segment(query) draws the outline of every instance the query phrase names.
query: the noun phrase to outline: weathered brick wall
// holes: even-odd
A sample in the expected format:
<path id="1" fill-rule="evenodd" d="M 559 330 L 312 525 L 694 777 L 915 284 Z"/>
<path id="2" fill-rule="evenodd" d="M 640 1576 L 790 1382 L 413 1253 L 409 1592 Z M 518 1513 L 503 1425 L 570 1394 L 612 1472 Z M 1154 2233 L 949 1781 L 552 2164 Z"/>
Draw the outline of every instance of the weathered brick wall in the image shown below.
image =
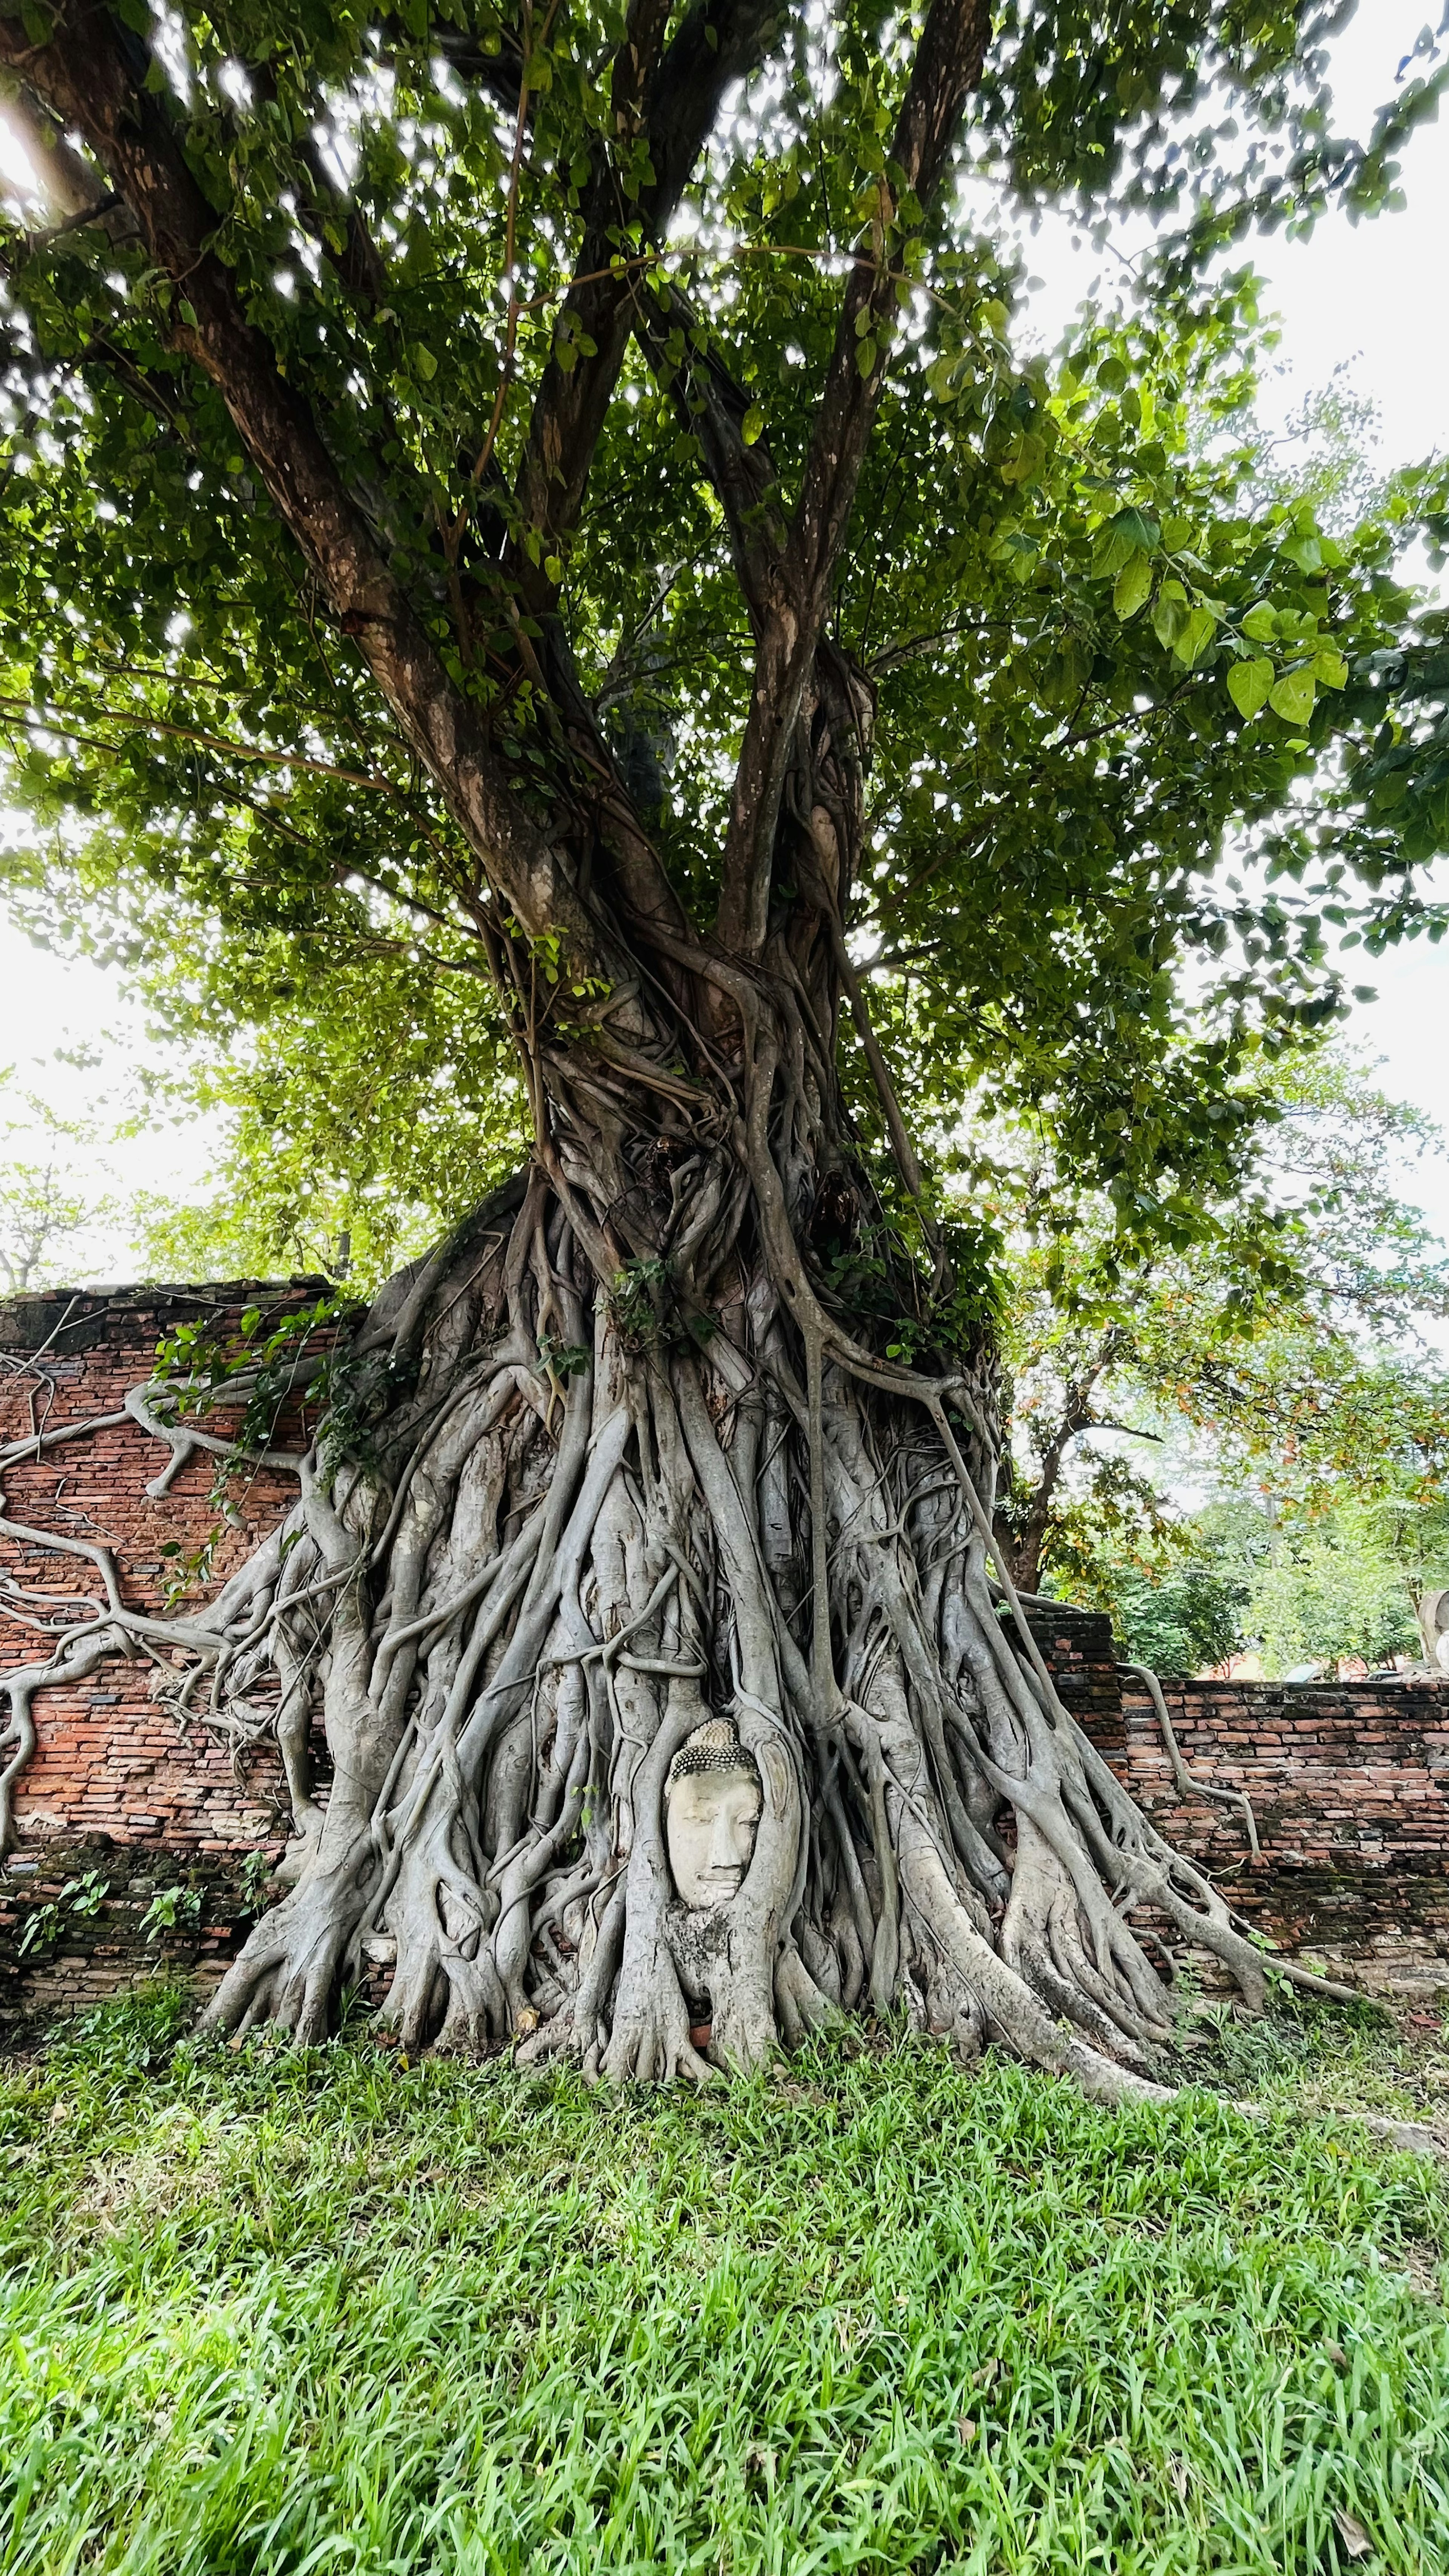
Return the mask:
<path id="1" fill-rule="evenodd" d="M 1287 1685 L 1263 1682 L 1167 1681 L 1163 1690 L 1184 1760 L 1196 1775 L 1249 1794 L 1265 1856 L 1274 1867 L 1449 1873 L 1449 1685 L 1448 1681 Z M 1228 1808 L 1205 1800 L 1179 1805 L 1162 1733 L 1148 1696 L 1138 1683 L 1125 1678 L 1116 1729 L 1093 1727 L 1097 1740 L 1148 1812 L 1188 1829 L 1194 1849 L 1216 1870 L 1232 1873 L 1244 1847 L 1243 1829 Z"/>
<path id="2" fill-rule="evenodd" d="M 82 1683 L 37 1698 L 38 1752 L 14 1787 L 19 1844 L 0 1878 L 0 2015 L 67 1995 L 78 2003 L 161 1958 L 217 1964 L 234 1937 L 238 1862 L 261 1845 L 279 1849 L 285 1830 L 277 1756 L 263 1747 L 238 1770 L 227 1747 L 204 1725 L 184 1725 L 152 1696 L 153 1662 L 115 1658 Z M 158 1338 L 183 1322 L 204 1320 L 223 1333 L 253 1304 L 272 1317 L 315 1299 L 326 1283 L 300 1281 L 40 1294 L 0 1302 L 0 1454 L 35 1432 L 121 1413 L 124 1393 L 152 1375 Z M 196 1456 L 161 1498 L 145 1491 L 167 1465 L 168 1450 L 126 1418 L 76 1441 L 13 1460 L 0 1471 L 4 1519 L 112 1549 L 128 1607 L 159 1613 L 180 1555 L 193 1556 L 219 1527 L 211 1460 Z M 0 1585 L 0 1671 L 44 1659 L 49 1648 L 36 1622 L 97 1597 L 100 1577 L 90 1563 L 0 1536 Z M 260 1471 L 230 1493 L 235 1520 L 217 1546 L 212 1571 L 223 1578 L 270 1528 L 296 1491 L 285 1479 Z M 58 1941 L 45 1940 L 17 1962 L 19 1927 L 31 1911 L 92 1870 L 109 1889 L 100 1915 L 63 1920 Z M 204 1895 L 203 1920 L 156 1943 L 136 1930 L 156 1886 L 193 1885 Z"/>
<path id="3" fill-rule="evenodd" d="M 1109 1618 L 1068 1606 L 1042 1603 L 1028 1610 L 1029 1623 L 1065 1703 L 1089 1731 L 1103 1730 L 1103 1750 L 1114 1727 L 1120 1732 L 1122 1697 L 1116 1647 Z"/>
<path id="4" fill-rule="evenodd" d="M 204 1860 L 189 1852 L 155 1852 L 138 1843 L 92 1842 L 55 1841 L 22 1850 L 0 1877 L 0 2048 L 9 2032 L 59 2013 L 79 2011 L 159 1971 L 187 1974 L 203 1996 L 218 1981 L 254 1914 L 231 1853 Z M 150 1918 L 156 1897 L 178 1891 L 174 1926 Z"/>
<path id="5" fill-rule="evenodd" d="M 1184 1760 L 1195 1776 L 1248 1794 L 1262 1852 L 1252 1861 L 1241 1815 L 1216 1800 L 1179 1800 L 1157 1717 L 1142 1686 L 1126 1679 L 1117 1715 L 1096 1709 L 1084 1718 L 1096 1742 L 1164 1834 L 1206 1864 L 1236 1908 L 1282 1946 L 1354 1964 L 1360 1976 L 1407 1993 L 1449 1987 L 1449 1681 L 1296 1685 L 1195 1681 L 1166 1683 L 1164 1693 Z"/>
<path id="6" fill-rule="evenodd" d="M 36 1705 L 40 1747 L 15 1791 L 17 1823 L 24 1839 L 108 1837 L 202 1854 L 251 1847 L 278 1827 L 276 1764 L 264 1754 L 239 1781 L 226 1748 L 201 1724 L 182 1729 L 152 1695 L 153 1663 L 115 1659 L 76 1687 L 46 1692 Z M 124 1395 L 152 1374 L 158 1338 L 181 1323 L 206 1318 L 224 1333 L 250 1305 L 276 1317 L 321 1293 L 326 1283 L 306 1279 L 283 1284 L 233 1283 L 206 1289 L 142 1288 L 22 1297 L 0 1305 L 0 1452 L 34 1431 L 121 1413 Z M 162 1552 L 171 1544 L 191 1556 L 223 1525 L 212 1495 L 214 1460 L 198 1454 L 161 1498 L 145 1491 L 167 1466 L 168 1451 L 127 1418 L 76 1441 L 12 1463 L 3 1470 L 4 1518 L 113 1549 L 128 1607 L 160 1613 L 179 1559 Z M 220 1579 L 237 1566 L 295 1496 L 294 1484 L 260 1470 L 230 1490 L 233 1525 L 223 1531 L 211 1572 Z M 0 1572 L 30 1592 L 65 1595 L 80 1605 L 99 1596 L 99 1577 L 89 1563 L 0 1537 Z M 22 1614 L 45 1616 L 46 1609 L 0 1588 L 0 1670 L 44 1658 L 46 1642 Z"/>

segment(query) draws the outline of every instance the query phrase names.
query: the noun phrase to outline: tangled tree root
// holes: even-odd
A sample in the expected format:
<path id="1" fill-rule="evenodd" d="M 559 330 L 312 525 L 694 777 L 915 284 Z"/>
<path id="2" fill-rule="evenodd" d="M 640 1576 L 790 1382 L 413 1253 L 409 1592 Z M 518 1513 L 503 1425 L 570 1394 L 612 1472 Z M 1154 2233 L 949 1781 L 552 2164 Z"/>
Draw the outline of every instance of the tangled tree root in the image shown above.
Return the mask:
<path id="1" fill-rule="evenodd" d="M 1161 1840 L 1061 1703 L 1027 1629 L 993 1598 L 979 1405 L 868 1381 L 793 1325 L 763 1265 L 745 1273 L 710 1340 L 649 1330 L 599 1283 L 562 1196 L 536 1171 L 382 1292 L 348 1348 L 349 1386 L 372 1388 L 372 1428 L 329 1482 L 315 1448 L 291 1458 L 298 1501 L 204 1616 L 162 1622 L 127 1611 L 105 1551 L 92 1550 L 106 1595 L 41 1664 L 9 1676 L 10 1784 L 34 1740 L 33 1696 L 117 1651 L 184 1647 L 191 1668 L 167 1687 L 255 1733 L 260 1709 L 279 1739 L 296 1824 L 278 1896 L 230 1969 L 206 2018 L 232 2032 L 265 2020 L 315 2042 L 369 1956 L 393 1961 L 381 2019 L 408 2046 L 487 2051 L 512 2040 L 525 2064 L 568 2056 L 590 2076 L 664 2082 L 753 2066 L 845 2015 L 896 2013 L 970 2058 L 990 2037 L 1105 2101 L 1170 2098 L 1150 2070 L 1172 2027 L 1172 1998 L 1132 1919 L 1146 1911 L 1226 1964 L 1252 2008 L 1263 2002 L 1264 1963 L 1204 1874 Z M 308 1739 L 319 1714 L 334 1768 L 326 1804 L 313 1796 Z M 130 1409 L 177 1445 L 150 1389 Z"/>

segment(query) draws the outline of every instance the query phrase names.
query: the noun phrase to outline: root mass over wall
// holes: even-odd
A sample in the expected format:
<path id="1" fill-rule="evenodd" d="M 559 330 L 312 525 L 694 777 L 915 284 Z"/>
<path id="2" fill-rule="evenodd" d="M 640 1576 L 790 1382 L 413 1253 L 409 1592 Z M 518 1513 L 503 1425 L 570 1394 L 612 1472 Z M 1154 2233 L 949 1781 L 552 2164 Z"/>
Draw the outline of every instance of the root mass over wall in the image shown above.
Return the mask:
<path id="1" fill-rule="evenodd" d="M 345 1354 L 352 1455 L 330 1459 L 328 1431 L 290 1460 L 300 1491 L 289 1515 L 206 1611 L 165 1622 L 129 1613 L 102 1549 L 103 1598 L 46 1662 L 10 1676 L 7 1790 L 34 1740 L 34 1696 L 126 1647 L 168 1653 L 163 1689 L 248 1733 L 276 1728 L 296 1823 L 279 1895 L 228 1972 L 208 2018 L 234 2031 L 266 2018 L 315 2042 L 367 1956 L 393 1961 L 383 2019 L 406 2044 L 572 2058 L 590 2076 L 663 2080 L 755 2065 L 841 2014 L 899 2012 L 969 2056 L 991 2037 L 1107 2099 L 1163 2093 L 1146 2070 L 1171 2029 L 1169 1989 L 1127 1913 L 1145 1908 L 1228 1963 L 1250 2003 L 1262 2000 L 1263 1962 L 1201 1872 L 1162 1842 L 1057 1698 L 1023 1621 L 1004 1616 L 990 1555 L 989 1373 L 932 1382 L 874 1360 L 819 1304 L 790 1235 L 782 1288 L 723 1159 L 661 1152 L 658 1137 L 636 1191 L 632 1233 L 668 1254 L 601 1279 L 597 1238 L 567 1181 L 536 1167 L 380 1294 Z M 128 1408 L 180 1456 L 197 1434 L 149 1387 Z M 325 1806 L 314 1799 L 307 1744 L 319 1713 L 335 1771 Z M 704 1874 L 688 1875 L 686 1811 Z"/>

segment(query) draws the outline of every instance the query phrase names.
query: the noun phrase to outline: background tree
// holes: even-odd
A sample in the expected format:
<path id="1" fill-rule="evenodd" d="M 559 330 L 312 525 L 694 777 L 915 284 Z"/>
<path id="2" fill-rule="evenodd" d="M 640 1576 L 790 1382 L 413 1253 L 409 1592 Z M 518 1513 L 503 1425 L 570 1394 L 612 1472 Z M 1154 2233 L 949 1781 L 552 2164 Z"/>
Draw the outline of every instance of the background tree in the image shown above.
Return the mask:
<path id="1" fill-rule="evenodd" d="M 65 1277 L 89 1228 L 104 1223 L 114 1210 L 112 1200 L 96 1190 L 94 1173 L 81 1177 L 77 1149 L 88 1139 L 82 1122 L 64 1120 L 40 1095 L 16 1089 L 11 1073 L 0 1072 L 0 1291 L 15 1296 Z"/>
<path id="2" fill-rule="evenodd" d="M 1100 1199 L 1066 1192 L 1034 1166 L 1014 1177 L 1025 1225 L 1008 1312 L 1016 1374 L 1016 1454 L 1000 1517 L 1018 1583 L 1109 1609 L 1131 1654 L 1170 1669 L 1200 1669 L 1252 1641 L 1274 1674 L 1314 1660 L 1417 1650 L 1413 1607 L 1444 1551 L 1449 1399 L 1433 1335 L 1449 1305 L 1449 1255 L 1398 1192 L 1406 1158 L 1442 1147 L 1431 1121 L 1383 1094 L 1352 1055 L 1319 1045 L 1282 1057 L 1264 1077 L 1258 1176 L 1186 1253 L 1143 1252 L 1125 1262 Z M 1041 1208 L 1051 1210 L 1048 1243 L 1028 1239 Z M 1196 1510 L 1181 1497 L 1204 1486 L 1221 1499 Z M 1303 1571 L 1298 1608 L 1289 1608 L 1297 1567 Z"/>
<path id="3" fill-rule="evenodd" d="M 1251 1572 L 1221 1540 L 1213 1515 L 1177 1521 L 1171 1527 L 1172 1547 L 1147 1564 L 1130 1546 L 1117 1552 L 1099 1539 L 1069 1597 L 1089 1596 L 1092 1606 L 1109 1611 L 1123 1657 L 1165 1675 L 1197 1675 L 1225 1663 L 1242 1649 L 1252 1614 Z"/>
<path id="4" fill-rule="evenodd" d="M 1061 1571 L 1050 1580 L 1059 1596 L 1109 1613 L 1124 1657 L 1172 1674 L 1199 1674 L 1250 1652 L 1266 1678 L 1301 1677 L 1359 1659 L 1374 1668 L 1401 1656 L 1423 1665 L 1428 1655 L 1415 1609 L 1441 1585 L 1449 1557 L 1449 1515 L 1441 1483 L 1361 1498 L 1349 1484 L 1316 1491 L 1311 1505 L 1281 1505 L 1258 1487 L 1234 1490 L 1214 1474 L 1211 1458 L 1196 1461 L 1196 1485 L 1219 1498 L 1173 1506 L 1154 1487 L 1132 1497 L 1135 1510 L 1115 1509 L 1111 1482 L 1090 1486 L 1062 1515 Z"/>
<path id="5" fill-rule="evenodd" d="M 225 1138 L 205 1195 L 191 1204 L 159 1198 L 134 1210 L 147 1276 L 182 1278 L 268 1277 L 281 1268 L 343 1276 L 366 1292 L 460 1220 L 527 1152 L 527 1106 L 515 1052 L 490 993 L 475 977 L 439 974 L 413 955 L 341 953 L 321 972 L 299 977 L 294 943 L 261 933 L 229 944 L 210 960 L 199 990 L 187 954 L 159 945 L 141 982 L 153 1026 L 163 1031 L 168 1048 L 151 1084 L 151 1114 L 209 1114 Z"/>
<path id="6" fill-rule="evenodd" d="M 1222 1538 L 1235 1545 L 1249 1575 L 1243 1622 L 1269 1676 L 1357 1661 L 1381 1667 L 1401 1655 L 1421 1662 L 1424 1653 L 1414 1609 L 1436 1565 L 1444 1565 L 1449 1523 L 1441 1494 L 1416 1501 L 1392 1493 L 1367 1503 L 1348 1492 L 1307 1511 L 1259 1513 L 1254 1528 L 1241 1508 Z"/>
<path id="7" fill-rule="evenodd" d="M 935 0 L 926 16 L 781 13 L 744 0 L 578 12 L 168 12 L 67 0 L 52 18 L 0 16 L 0 51 L 49 214 L 11 227 L 5 706 L 58 927 L 86 879 L 234 963 L 260 940 L 328 1027 L 359 964 L 486 982 L 520 1064 L 530 1164 L 382 1291 L 332 1359 L 198 1352 L 133 1408 L 179 1450 L 202 1437 L 197 1380 L 300 1485 L 295 1512 L 204 1614 L 165 1631 L 210 1671 L 210 1706 L 271 1690 L 299 1828 L 288 1879 L 212 2007 L 228 2026 L 269 2014 L 311 2039 L 379 1926 L 396 1951 L 387 2015 L 409 2041 L 563 2051 L 619 2077 L 751 2062 L 839 2008 L 896 2006 L 970 2050 L 988 2029 L 1110 2099 L 1143 2086 L 1169 1998 L 1124 1909 L 1149 1904 L 1261 1993 L 1261 1964 L 1201 1875 L 1165 1848 L 1060 1706 L 1025 1623 L 1005 1631 L 992 1594 L 996 1297 L 982 1225 L 947 1221 L 917 1146 L 983 1088 L 1107 1194 L 1124 1238 L 1184 1244 L 1239 1175 L 1255 1115 L 1241 1068 L 1338 1007 L 1323 905 L 1378 940 L 1423 918 L 1407 846 L 1345 786 L 1325 838 L 1306 788 L 1430 721 L 1435 624 L 1395 582 L 1396 522 L 1330 535 L 1310 499 L 1253 495 L 1251 279 L 1200 289 L 1198 255 L 1235 227 L 1390 187 L 1393 138 L 1436 94 L 1420 80 L 1362 151 L 1334 144 L 1318 40 L 1337 10 L 1124 0 L 1106 12 Z M 1007 192 L 1182 218 L 1179 248 L 1130 314 L 1086 316 L 1063 365 L 1017 360 L 995 218 Z M 734 1893 L 688 1905 L 668 1852 L 680 1785 L 715 1772 L 755 1814 Z M 36 1688 L 147 1626 L 117 1602 L 9 1693 L 20 1733 Z M 1265 900 L 1210 883 L 1230 827 L 1275 871 Z M 1185 952 L 1225 960 L 1206 1010 L 1189 1019 L 1172 974 Z M 324 1810 L 306 1768 L 314 1703 L 337 1766 Z M 292 1449 L 276 1407 L 305 1391 L 327 1420 Z"/>
<path id="8" fill-rule="evenodd" d="M 1158 1443 L 1174 1421 L 1190 1425 L 1223 1475 L 1308 1508 L 1314 1489 L 1371 1498 L 1385 1474 L 1433 1483 L 1442 1472 L 1446 1423 L 1435 1355 L 1424 1339 L 1449 1313 L 1449 1255 L 1417 1211 L 1401 1199 L 1396 1165 L 1441 1143 L 1425 1115 L 1387 1097 L 1351 1055 L 1315 1044 L 1260 1067 L 1251 1084 L 1260 1131 L 1255 1164 L 1232 1197 L 1203 1207 L 1197 1237 L 1178 1251 L 1156 1243 L 1125 1250 L 1102 1193 L 1075 1188 L 1047 1161 L 1003 1158 L 994 1169 L 998 1224 L 1014 1233 L 1007 1345 L 1014 1369 L 1017 1454 L 999 1514 L 1019 1585 L 1032 1590 L 1049 1569 L 1083 1571 L 1084 1502 L 1098 1490 L 1102 1525 L 1128 1526 L 1135 1495 L 1146 1542 L 1153 1540 L 1155 1489 L 1117 1454 L 1100 1452 L 1073 1480 L 1063 1481 L 1078 1444 L 1107 1433 Z"/>

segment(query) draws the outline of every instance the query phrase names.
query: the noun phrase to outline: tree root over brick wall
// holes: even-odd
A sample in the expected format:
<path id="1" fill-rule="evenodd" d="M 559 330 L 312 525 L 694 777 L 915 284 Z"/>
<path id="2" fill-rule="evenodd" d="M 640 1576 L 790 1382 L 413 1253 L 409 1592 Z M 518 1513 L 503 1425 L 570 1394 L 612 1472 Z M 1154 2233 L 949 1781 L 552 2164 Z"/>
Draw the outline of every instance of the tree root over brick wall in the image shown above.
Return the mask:
<path id="1" fill-rule="evenodd" d="M 327 1468 L 327 1433 L 291 1458 L 297 1503 L 203 1614 L 161 1620 L 129 1612 L 105 1550 L 3 1522 L 10 1535 L 92 1557 L 101 1585 L 90 1615 L 42 1663 L 9 1675 L 4 1801 L 33 1743 L 36 1695 L 125 1651 L 155 1657 L 160 1691 L 241 1731 L 276 1730 L 296 1825 L 280 1895 L 229 1969 L 207 2017 L 233 2031 L 267 2018 L 314 2042 L 368 1954 L 394 1957 L 382 2018 L 408 2045 L 487 2050 L 513 2039 L 525 2061 L 570 2056 L 590 2075 L 660 2079 L 754 2065 L 843 2013 L 900 2011 L 968 2056 L 990 2035 L 1104 2100 L 1168 2097 L 1149 2070 L 1171 2027 L 1170 1990 L 1128 1911 L 1214 1952 L 1257 2006 L 1265 1964 L 1209 1881 L 1149 1824 L 1062 1704 L 1021 1615 L 1003 1618 L 989 1532 L 989 1385 L 919 1379 L 860 1350 L 818 1302 L 777 1208 L 756 1219 L 717 1154 L 687 1190 L 656 1158 L 651 1219 L 671 1250 L 667 1306 L 599 1273 L 572 1191 L 538 1166 L 382 1292 L 349 1345 L 349 1406 L 372 1414 L 353 1455 Z M 737 1882 L 715 1902 L 684 1903 L 671 1870 L 667 1808 L 682 1756 L 756 1785 L 754 1827 Z M 325 1808 L 314 1799 L 306 1747 L 318 1712 L 336 1772 Z M 149 1388 L 129 1408 L 174 1447 L 186 1439 Z M 686 1326 L 712 1299 L 717 1326 L 704 1340 Z"/>

